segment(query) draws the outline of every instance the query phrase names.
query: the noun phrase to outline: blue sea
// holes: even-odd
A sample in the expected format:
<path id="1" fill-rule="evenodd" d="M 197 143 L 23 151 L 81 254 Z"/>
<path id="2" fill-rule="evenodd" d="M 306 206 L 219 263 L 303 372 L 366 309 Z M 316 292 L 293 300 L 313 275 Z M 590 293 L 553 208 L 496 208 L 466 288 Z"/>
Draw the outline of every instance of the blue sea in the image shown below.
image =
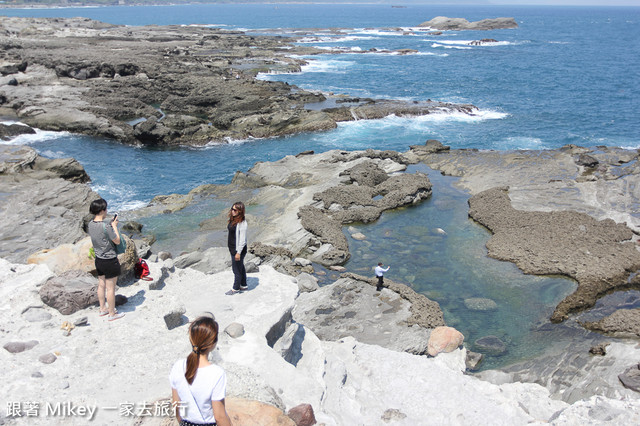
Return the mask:
<path id="1" fill-rule="evenodd" d="M 115 24 L 133 25 L 164 24 L 206 25 L 261 34 L 294 34 L 296 28 L 314 29 L 301 43 L 324 48 L 339 48 L 345 53 L 313 56 L 300 73 L 260 75 L 262 79 L 284 81 L 309 90 L 364 97 L 470 103 L 481 109 L 477 115 L 445 114 L 417 118 L 389 117 L 379 120 L 342 123 L 333 131 L 280 138 L 246 140 L 197 148 L 134 148 L 111 141 L 63 133 L 43 132 L 11 142 L 29 144 L 48 157 L 74 157 L 82 163 L 92 179 L 92 187 L 110 202 L 110 210 L 126 211 L 145 205 L 157 194 L 184 193 L 204 183 L 228 183 L 237 170 L 246 171 L 257 161 L 267 161 L 303 151 L 386 149 L 403 151 L 428 139 L 437 139 L 452 147 L 500 150 L 557 148 L 564 145 L 640 147 L 640 7 L 588 7 L 460 6 L 411 5 L 401 8 L 388 5 L 348 5 L 222 4 L 218 5 L 151 6 L 41 9 L 0 9 L 0 16 L 61 17 L 81 16 Z M 540 353 L 567 333 L 558 328 L 556 341 L 553 332 L 538 334 L 539 326 L 549 326 L 546 321 L 556 304 L 575 287 L 572 282 L 559 278 L 523 276 L 514 265 L 487 259 L 484 245 L 490 234 L 467 218 L 467 194 L 455 188 L 455 180 L 424 169 L 436 184 L 433 197 L 419 207 L 387 213 L 377 223 L 356 227 L 370 238 L 364 242 L 350 241 L 354 256 L 346 267 L 367 274 L 379 258 L 392 266 L 388 278 L 407 283 L 442 304 L 447 322 L 462 330 L 471 349 L 475 339 L 491 333 L 508 343 L 508 354 L 487 359 L 485 368 L 502 366 Z M 176 215 L 141 219 L 146 230 L 159 238 L 154 248 L 177 252 L 198 248 L 191 244 L 200 220 L 216 215 L 225 205 L 208 199 Z M 447 31 L 437 37 L 414 27 L 436 16 L 463 17 L 470 21 L 498 17 L 515 17 L 517 29 L 485 31 Z M 498 303 L 498 311 L 480 312 L 467 310 L 462 300 L 474 297 L 490 297 Z M 415 240 L 412 261 L 390 255 L 409 242 Z M 411 55 L 357 53 L 373 48 L 378 50 L 413 49 L 419 53 Z M 471 47 L 468 42 L 487 37 L 497 42 Z M 322 28 L 343 28 L 343 34 L 328 34 Z M 438 228 L 447 231 L 446 237 L 433 231 Z"/>

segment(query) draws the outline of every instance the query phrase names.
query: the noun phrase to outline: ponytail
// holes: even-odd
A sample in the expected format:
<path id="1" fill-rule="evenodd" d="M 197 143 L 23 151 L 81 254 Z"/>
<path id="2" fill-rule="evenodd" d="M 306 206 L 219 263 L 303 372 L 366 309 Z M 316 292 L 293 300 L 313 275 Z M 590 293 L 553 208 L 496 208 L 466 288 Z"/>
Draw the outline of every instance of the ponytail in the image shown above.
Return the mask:
<path id="1" fill-rule="evenodd" d="M 192 352 L 188 355 L 185 376 L 187 382 L 191 385 L 195 378 L 199 364 L 199 360 L 200 354 L 205 354 L 211 351 L 217 342 L 218 338 L 218 324 L 212 317 L 206 316 L 201 316 L 192 322 L 189 328 L 189 335 L 192 346 Z"/>

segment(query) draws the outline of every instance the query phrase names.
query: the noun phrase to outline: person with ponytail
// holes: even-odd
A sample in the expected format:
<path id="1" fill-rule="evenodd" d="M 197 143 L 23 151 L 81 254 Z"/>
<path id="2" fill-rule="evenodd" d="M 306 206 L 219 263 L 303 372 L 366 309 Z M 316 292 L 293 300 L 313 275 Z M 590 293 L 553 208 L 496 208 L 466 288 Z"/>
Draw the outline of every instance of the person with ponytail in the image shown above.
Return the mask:
<path id="1" fill-rule="evenodd" d="M 231 257 L 232 266 L 232 270 L 234 274 L 234 281 L 233 288 L 224 294 L 231 295 L 248 289 L 247 283 L 246 270 L 244 264 L 244 259 L 247 253 L 247 230 L 248 226 L 245 217 L 245 207 L 243 203 L 238 201 L 234 203 L 229 212 L 228 217 L 228 246 Z"/>
<path id="2" fill-rule="evenodd" d="M 208 356 L 215 347 L 218 339 L 218 325 L 212 316 L 200 316 L 190 324 L 188 331 L 192 350 L 186 359 L 180 359 L 174 364 L 169 377 L 172 390 L 172 403 L 177 404 L 180 408 L 176 410 L 176 417 L 181 426 L 204 425 L 231 426 L 231 422 L 225 408 L 226 376 L 223 369 L 209 361 Z"/>

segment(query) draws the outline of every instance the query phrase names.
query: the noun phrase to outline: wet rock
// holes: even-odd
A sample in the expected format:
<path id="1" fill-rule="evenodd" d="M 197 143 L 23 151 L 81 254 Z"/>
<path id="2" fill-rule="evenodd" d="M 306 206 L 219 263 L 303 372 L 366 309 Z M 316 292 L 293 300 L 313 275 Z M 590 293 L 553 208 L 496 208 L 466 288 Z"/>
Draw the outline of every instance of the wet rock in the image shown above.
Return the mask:
<path id="1" fill-rule="evenodd" d="M 506 29 L 517 28 L 518 26 L 514 18 L 509 18 L 503 17 L 499 18 L 485 19 L 478 21 L 470 22 L 463 18 L 450 18 L 442 16 L 438 16 L 428 21 L 422 23 L 417 26 L 422 27 L 427 27 L 439 30 L 483 30 Z"/>
<path id="2" fill-rule="evenodd" d="M 46 304 L 56 309 L 64 315 L 69 315 L 79 310 L 84 309 L 98 302 L 97 293 L 98 280 L 91 275 L 81 271 L 68 271 L 59 276 L 50 278 L 39 290 L 39 294 L 42 301 Z"/>
<path id="3" fill-rule="evenodd" d="M 18 353 L 26 351 L 31 349 L 36 346 L 39 342 L 35 340 L 31 340 L 24 342 L 18 342 L 16 341 L 8 342 L 2 347 L 6 350 L 11 353 Z"/>
<path id="4" fill-rule="evenodd" d="M 579 154 L 578 158 L 576 160 L 576 164 L 580 166 L 583 166 L 589 168 L 594 168 L 598 166 L 599 162 L 597 159 L 587 154 Z"/>
<path id="5" fill-rule="evenodd" d="M 233 338 L 237 338 L 242 336 L 245 332 L 244 326 L 242 324 L 235 322 L 234 322 L 230 324 L 224 330 L 226 334 Z"/>
<path id="6" fill-rule="evenodd" d="M 640 364 L 628 368 L 626 371 L 618 376 L 619 379 L 625 387 L 633 390 L 640 393 Z"/>
<path id="7" fill-rule="evenodd" d="M 301 404 L 294 407 L 287 412 L 287 415 L 295 422 L 296 426 L 311 426 L 316 424 L 316 421 L 314 413 L 313 408 L 310 404 Z"/>
<path id="8" fill-rule="evenodd" d="M 464 300 L 465 307 L 470 310 L 479 311 L 487 311 L 496 310 L 497 306 L 496 302 L 490 299 L 486 298 L 469 298 Z"/>
<path id="9" fill-rule="evenodd" d="M 481 351 L 487 354 L 497 356 L 501 355 L 507 352 L 507 348 L 504 342 L 496 336 L 490 335 L 477 339 L 474 343 L 477 348 Z"/>
<path id="10" fill-rule="evenodd" d="M 57 360 L 57 356 L 55 354 L 51 353 L 47 353 L 45 354 L 44 354 L 39 357 L 39 361 L 45 364 L 50 364 L 56 361 Z"/>
<path id="11" fill-rule="evenodd" d="M 366 236 L 363 234 L 358 232 L 358 233 L 351 234 L 351 236 L 353 239 L 361 241 L 366 240 Z"/>
<path id="12" fill-rule="evenodd" d="M 602 356 L 606 355 L 606 347 L 611 344 L 609 342 L 605 342 L 594 346 L 589 349 L 589 353 L 593 355 L 597 355 Z"/>
<path id="13" fill-rule="evenodd" d="M 122 231 L 132 233 L 141 233 L 143 226 L 142 224 L 134 221 L 127 221 L 122 227 Z"/>
<path id="14" fill-rule="evenodd" d="M 10 140 L 16 136 L 24 134 L 34 134 L 36 133 L 34 129 L 28 126 L 19 124 L 8 124 L 10 125 L 0 123 L 0 139 L 6 140 Z"/>
<path id="15" fill-rule="evenodd" d="M 581 324 L 590 330 L 603 333 L 612 334 L 624 337 L 633 337 L 640 336 L 640 309 L 636 308 L 637 309 L 618 309 L 610 315 L 595 322 L 587 322 Z"/>
<path id="16" fill-rule="evenodd" d="M 41 322 L 50 320 L 53 316 L 51 314 L 41 307 L 32 306 L 25 309 L 22 313 L 22 317 L 26 320 L 30 322 Z"/>
<path id="17" fill-rule="evenodd" d="M 483 354 L 478 353 L 471 351 L 467 351 L 467 355 L 465 361 L 466 368 L 471 371 L 476 370 L 483 360 L 484 356 Z"/>
<path id="18" fill-rule="evenodd" d="M 428 355 L 435 356 L 442 352 L 447 353 L 451 352 L 461 346 L 464 340 L 464 335 L 454 328 L 445 326 L 440 326 L 433 329 L 430 335 L 428 343 Z"/>

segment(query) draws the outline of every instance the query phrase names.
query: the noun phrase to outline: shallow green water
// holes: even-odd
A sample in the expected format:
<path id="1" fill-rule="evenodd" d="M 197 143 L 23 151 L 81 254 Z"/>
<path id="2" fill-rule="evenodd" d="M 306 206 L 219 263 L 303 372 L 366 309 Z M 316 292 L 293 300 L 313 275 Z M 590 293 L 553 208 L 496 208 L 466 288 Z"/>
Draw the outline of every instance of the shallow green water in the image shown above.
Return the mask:
<path id="1" fill-rule="evenodd" d="M 481 352 L 473 343 L 478 339 L 491 334 L 499 338 L 507 345 L 507 352 L 499 356 L 486 356 L 481 369 L 499 367 L 537 355 L 551 343 L 534 331 L 544 325 L 545 329 L 557 327 L 547 322 L 554 308 L 564 297 L 575 289 L 575 282 L 559 277 L 538 277 L 523 274 L 514 264 L 489 258 L 485 246 L 491 232 L 468 218 L 468 194 L 452 185 L 456 178 L 446 177 L 420 165 L 419 170 L 427 172 L 434 187 L 432 196 L 420 205 L 387 212 L 374 224 L 356 225 L 345 231 L 348 237 L 352 256 L 346 266 L 349 271 L 372 276 L 374 267 L 379 261 L 392 268 L 385 274 L 388 279 L 410 285 L 415 290 L 438 302 L 443 310 L 446 323 L 464 333 L 466 348 Z M 482 311 L 468 309 L 463 301 L 470 298 L 487 298 L 496 302 L 497 309 Z M 366 240 L 358 241 L 349 236 L 356 231 L 366 235 Z"/>

